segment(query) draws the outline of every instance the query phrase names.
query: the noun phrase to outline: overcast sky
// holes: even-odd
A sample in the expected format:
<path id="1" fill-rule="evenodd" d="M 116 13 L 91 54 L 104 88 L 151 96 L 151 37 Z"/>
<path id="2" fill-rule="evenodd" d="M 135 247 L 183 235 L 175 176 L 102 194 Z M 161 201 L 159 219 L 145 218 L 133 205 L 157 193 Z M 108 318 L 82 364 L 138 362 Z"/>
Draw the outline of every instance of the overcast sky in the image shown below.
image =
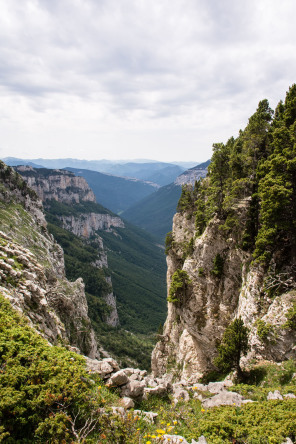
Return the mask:
<path id="1" fill-rule="evenodd" d="M 296 79 L 296 34 L 295 30 L 296 0 L 17 0 L 0 0 L 0 157 L 12 156 L 28 158 L 45 157 L 49 158 L 72 157 L 83 159 L 122 159 L 145 158 L 170 161 L 179 160 L 204 161 L 211 157 L 212 143 L 224 141 L 246 126 L 248 118 L 256 109 L 259 100 L 267 98 L 273 108 L 284 97 L 288 88 Z"/>

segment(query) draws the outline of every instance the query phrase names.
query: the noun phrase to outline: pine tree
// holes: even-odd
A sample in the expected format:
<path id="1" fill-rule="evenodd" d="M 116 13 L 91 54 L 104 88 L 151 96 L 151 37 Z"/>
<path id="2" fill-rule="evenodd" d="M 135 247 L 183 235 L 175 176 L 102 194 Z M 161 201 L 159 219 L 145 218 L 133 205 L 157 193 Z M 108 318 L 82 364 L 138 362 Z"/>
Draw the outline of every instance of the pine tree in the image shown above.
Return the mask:
<path id="1" fill-rule="evenodd" d="M 248 344 L 248 328 L 244 326 L 244 324 L 241 318 L 238 318 L 229 324 L 224 333 L 221 343 L 218 347 L 218 357 L 214 359 L 214 363 L 221 371 L 226 373 L 232 370 L 236 370 L 238 379 L 241 379 L 242 375 L 242 371 L 240 367 L 240 358 L 247 353 L 249 347 Z"/>

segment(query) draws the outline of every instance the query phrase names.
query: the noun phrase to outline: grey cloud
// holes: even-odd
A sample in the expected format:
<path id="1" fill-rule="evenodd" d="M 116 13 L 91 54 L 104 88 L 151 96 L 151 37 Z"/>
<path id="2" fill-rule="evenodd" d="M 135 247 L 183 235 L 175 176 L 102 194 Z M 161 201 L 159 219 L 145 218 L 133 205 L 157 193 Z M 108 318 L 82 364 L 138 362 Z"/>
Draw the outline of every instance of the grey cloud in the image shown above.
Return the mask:
<path id="1" fill-rule="evenodd" d="M 276 97 L 275 87 L 291 80 L 296 70 L 296 63 L 292 56 L 295 46 L 286 36 L 294 30 L 293 14 L 296 10 L 295 0 L 284 0 L 280 9 L 267 0 L 227 0 L 220 2 L 213 0 L 160 0 L 156 2 L 129 0 L 23 0 L 3 0 L 2 13 L 0 19 L 0 83 L 2 94 L 27 99 L 30 106 L 38 110 L 61 107 L 67 96 L 76 98 L 80 103 L 100 106 L 100 114 L 113 115 L 122 119 L 134 112 L 148 126 L 150 121 L 173 119 L 183 117 L 192 121 L 204 107 L 204 114 L 214 116 L 217 108 L 225 101 L 227 107 L 236 106 L 239 114 L 247 113 L 239 103 L 245 101 L 252 105 L 269 93 Z M 278 13 L 282 20 L 274 21 L 277 37 L 270 27 Z M 222 116 L 217 115 L 217 126 Z"/>

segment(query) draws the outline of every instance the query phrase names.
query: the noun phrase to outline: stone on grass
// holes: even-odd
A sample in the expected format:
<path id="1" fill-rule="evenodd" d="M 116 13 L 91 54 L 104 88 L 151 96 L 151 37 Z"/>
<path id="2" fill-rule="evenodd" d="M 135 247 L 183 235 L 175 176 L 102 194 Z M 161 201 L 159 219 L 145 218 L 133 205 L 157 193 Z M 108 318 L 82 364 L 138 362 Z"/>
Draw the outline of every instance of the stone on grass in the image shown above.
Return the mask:
<path id="1" fill-rule="evenodd" d="M 281 394 L 278 390 L 276 390 L 273 392 L 270 391 L 267 396 L 267 400 L 283 400 L 283 396 Z"/>
<path id="2" fill-rule="evenodd" d="M 127 397 L 123 397 L 120 401 L 121 406 L 126 409 L 134 408 L 135 405 L 133 400 L 131 398 Z"/>
<path id="3" fill-rule="evenodd" d="M 210 408 L 222 405 L 230 405 L 241 406 L 243 399 L 243 397 L 239 394 L 235 392 L 230 392 L 224 391 L 219 393 L 214 396 L 203 401 L 202 405 L 206 408 Z"/>
<path id="4" fill-rule="evenodd" d="M 125 372 L 122 370 L 120 370 L 113 374 L 112 375 L 108 381 L 108 385 L 113 386 L 117 386 L 115 387 L 121 386 L 128 383 L 129 381 L 129 379 Z"/>
<path id="5" fill-rule="evenodd" d="M 126 385 L 121 388 L 121 395 L 129 397 L 135 399 L 141 398 L 143 396 L 145 384 L 144 382 L 135 380 L 130 380 Z"/>

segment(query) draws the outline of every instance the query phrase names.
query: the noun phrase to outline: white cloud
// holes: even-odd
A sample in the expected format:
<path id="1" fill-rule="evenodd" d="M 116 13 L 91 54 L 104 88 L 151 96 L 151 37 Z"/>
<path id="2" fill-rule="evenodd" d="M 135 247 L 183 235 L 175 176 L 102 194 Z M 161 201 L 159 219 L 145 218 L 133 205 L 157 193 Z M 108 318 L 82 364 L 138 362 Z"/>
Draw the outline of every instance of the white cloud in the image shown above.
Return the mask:
<path id="1" fill-rule="evenodd" d="M 222 2 L 211 0 L 160 0 L 156 3 L 145 0 L 27 0 L 0 0 L 0 90 L 1 98 L 0 155 L 23 155 L 29 151 L 29 157 L 65 157 L 71 151 L 72 157 L 96 158 L 104 151 L 104 157 L 133 158 L 134 154 L 168 160 L 185 159 L 206 160 L 211 154 L 211 146 L 213 142 L 227 139 L 245 125 L 249 116 L 254 112 L 259 100 L 266 97 L 275 105 L 295 79 L 296 68 L 294 32 L 295 0 L 282 0 L 280 4 L 274 0 L 226 0 Z"/>

